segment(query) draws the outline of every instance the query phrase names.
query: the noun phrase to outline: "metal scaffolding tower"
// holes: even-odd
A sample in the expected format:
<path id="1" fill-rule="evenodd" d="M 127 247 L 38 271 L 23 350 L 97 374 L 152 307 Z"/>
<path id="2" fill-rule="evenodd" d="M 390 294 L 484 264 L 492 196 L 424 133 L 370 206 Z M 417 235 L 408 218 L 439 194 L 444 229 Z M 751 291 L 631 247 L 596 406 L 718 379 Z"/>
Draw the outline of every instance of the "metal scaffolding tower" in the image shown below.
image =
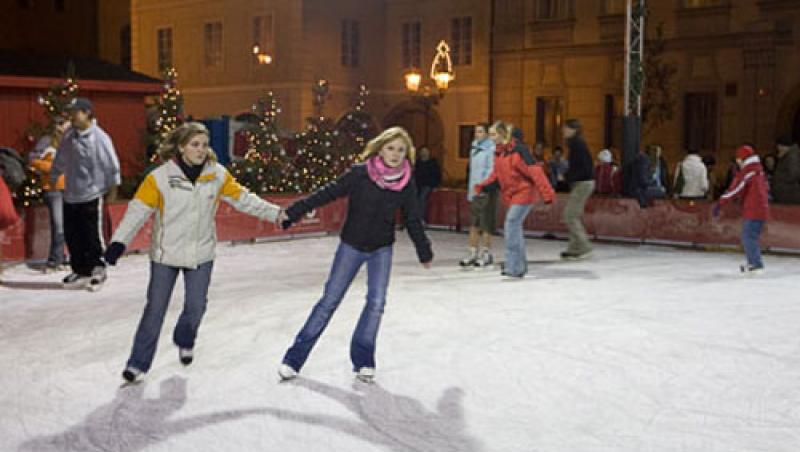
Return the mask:
<path id="1" fill-rule="evenodd" d="M 644 27 L 645 15 L 645 0 L 626 0 L 626 30 L 625 37 L 624 106 L 623 139 L 622 159 L 623 169 L 627 169 L 635 159 L 641 144 L 641 98 L 645 81 L 644 76 L 644 51 L 645 31 Z M 625 192 L 630 194 L 629 180 L 624 180 Z M 626 170 L 623 174 L 630 174 Z"/>

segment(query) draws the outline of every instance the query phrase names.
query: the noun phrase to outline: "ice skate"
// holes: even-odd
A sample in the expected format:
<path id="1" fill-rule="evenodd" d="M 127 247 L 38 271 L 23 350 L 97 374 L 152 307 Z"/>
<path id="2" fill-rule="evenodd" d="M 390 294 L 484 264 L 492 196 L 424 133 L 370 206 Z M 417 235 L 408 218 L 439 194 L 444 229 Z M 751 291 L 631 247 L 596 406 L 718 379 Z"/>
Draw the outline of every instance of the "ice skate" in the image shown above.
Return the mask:
<path id="1" fill-rule="evenodd" d="M 470 248 L 466 256 L 460 260 L 459 265 L 463 268 L 470 268 L 475 265 L 478 257 L 477 252 L 475 248 Z"/>
<path id="2" fill-rule="evenodd" d="M 193 361 L 193 349 L 187 348 L 179 348 L 179 359 L 181 363 L 185 366 L 190 365 Z"/>
<path id="3" fill-rule="evenodd" d="M 766 271 L 764 267 L 756 267 L 748 264 L 740 265 L 740 271 L 742 275 L 747 276 L 754 276 L 762 274 Z"/>
<path id="4" fill-rule="evenodd" d="M 100 290 L 103 286 L 107 278 L 106 270 L 105 267 L 98 266 L 93 269 L 92 274 L 89 280 L 89 283 L 87 287 L 89 291 L 96 292 Z"/>
<path id="5" fill-rule="evenodd" d="M 493 255 L 486 249 L 480 256 L 473 264 L 476 269 L 494 269 L 494 262 Z"/>
<path id="6" fill-rule="evenodd" d="M 356 379 L 364 383 L 373 383 L 375 375 L 375 369 L 370 367 L 361 367 L 356 374 Z"/>
<path id="7" fill-rule="evenodd" d="M 88 286 L 92 277 L 88 276 L 80 275 L 76 273 L 71 273 L 62 279 L 62 287 L 70 289 L 80 289 L 88 287 Z"/>
<path id="8" fill-rule="evenodd" d="M 128 366 L 122 373 L 122 377 L 126 382 L 131 383 L 137 382 L 143 378 L 144 372 L 134 367 Z"/>
<path id="9" fill-rule="evenodd" d="M 283 381 L 288 381 L 293 379 L 297 377 L 298 372 L 290 366 L 286 364 L 281 364 L 278 370 L 278 374 L 282 382 Z"/>

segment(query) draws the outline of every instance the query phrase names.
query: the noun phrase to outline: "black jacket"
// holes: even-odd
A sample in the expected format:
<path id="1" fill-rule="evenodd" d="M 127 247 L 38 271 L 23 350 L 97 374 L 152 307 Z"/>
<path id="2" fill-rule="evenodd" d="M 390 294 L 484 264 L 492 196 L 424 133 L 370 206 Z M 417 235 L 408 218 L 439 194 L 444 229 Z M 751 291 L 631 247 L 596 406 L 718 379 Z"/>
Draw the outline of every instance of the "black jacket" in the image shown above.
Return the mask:
<path id="1" fill-rule="evenodd" d="M 426 161 L 417 160 L 414 170 L 414 175 L 417 187 L 429 187 L 434 188 L 439 186 L 441 182 L 441 170 L 438 163 L 435 158 L 431 158 Z"/>
<path id="2" fill-rule="evenodd" d="M 593 167 L 593 161 L 588 147 L 584 139 L 580 135 L 575 135 L 567 140 L 567 145 L 569 150 L 568 159 L 568 169 L 566 176 L 568 183 L 572 184 L 577 182 L 594 180 Z"/>
<path id="3" fill-rule="evenodd" d="M 433 256 L 430 243 L 425 233 L 418 214 L 416 185 L 413 176 L 401 192 L 379 188 L 369 177 L 365 164 L 356 164 L 337 179 L 303 199 L 296 201 L 286 211 L 291 221 L 296 223 L 304 214 L 342 197 L 348 196 L 348 210 L 346 219 L 340 235 L 342 241 L 361 251 L 370 252 L 395 243 L 395 217 L 398 208 L 402 209 L 403 218 L 409 234 L 415 246 L 419 260 L 424 263 L 432 260 Z"/>

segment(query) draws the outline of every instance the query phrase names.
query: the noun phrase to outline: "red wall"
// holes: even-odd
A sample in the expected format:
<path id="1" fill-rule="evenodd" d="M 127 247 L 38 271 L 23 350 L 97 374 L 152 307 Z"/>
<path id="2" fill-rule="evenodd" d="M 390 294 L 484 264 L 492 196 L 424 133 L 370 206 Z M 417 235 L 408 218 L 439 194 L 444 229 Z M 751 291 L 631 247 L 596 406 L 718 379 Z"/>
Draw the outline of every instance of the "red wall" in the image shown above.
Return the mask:
<path id="1" fill-rule="evenodd" d="M 99 126 L 109 133 L 115 146 L 121 164 L 123 176 L 134 176 L 144 168 L 144 157 L 145 151 L 142 139 L 146 123 L 145 119 L 144 96 L 159 93 L 160 85 L 140 83 L 96 81 L 79 81 L 79 95 L 90 99 L 94 104 Z M 38 104 L 37 99 L 39 95 L 47 91 L 50 86 L 62 82 L 58 79 L 0 76 L 0 146 L 10 146 L 24 155 L 34 146 L 25 136 L 26 129 L 31 122 L 37 121 L 44 124 L 46 120 L 43 107 Z"/>

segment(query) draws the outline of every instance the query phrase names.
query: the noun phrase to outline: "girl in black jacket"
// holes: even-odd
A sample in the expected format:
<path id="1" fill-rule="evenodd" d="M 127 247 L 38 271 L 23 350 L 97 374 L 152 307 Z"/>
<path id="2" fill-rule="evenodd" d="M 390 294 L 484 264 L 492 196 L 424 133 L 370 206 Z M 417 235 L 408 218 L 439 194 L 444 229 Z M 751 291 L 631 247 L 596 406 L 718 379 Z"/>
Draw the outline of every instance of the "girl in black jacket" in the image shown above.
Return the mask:
<path id="1" fill-rule="evenodd" d="M 398 208 L 402 210 L 405 224 L 416 248 L 419 260 L 426 269 L 431 266 L 433 254 L 419 217 L 416 188 L 413 176 L 414 147 L 411 139 L 405 130 L 399 127 L 391 127 L 368 143 L 362 157 L 365 162 L 354 166 L 334 181 L 304 199 L 297 201 L 286 210 L 282 226 L 287 228 L 307 213 L 341 197 L 349 197 L 347 218 L 340 234 L 341 240 L 321 299 L 317 302 L 305 324 L 288 350 L 279 369 L 279 376 L 284 380 L 295 378 L 362 265 L 366 263 L 368 288 L 365 305 L 352 338 L 351 347 L 351 359 L 354 371 L 360 380 L 371 381 L 374 376 L 376 339 L 385 304 L 392 259 L 392 245 L 395 240 L 395 215 Z"/>

